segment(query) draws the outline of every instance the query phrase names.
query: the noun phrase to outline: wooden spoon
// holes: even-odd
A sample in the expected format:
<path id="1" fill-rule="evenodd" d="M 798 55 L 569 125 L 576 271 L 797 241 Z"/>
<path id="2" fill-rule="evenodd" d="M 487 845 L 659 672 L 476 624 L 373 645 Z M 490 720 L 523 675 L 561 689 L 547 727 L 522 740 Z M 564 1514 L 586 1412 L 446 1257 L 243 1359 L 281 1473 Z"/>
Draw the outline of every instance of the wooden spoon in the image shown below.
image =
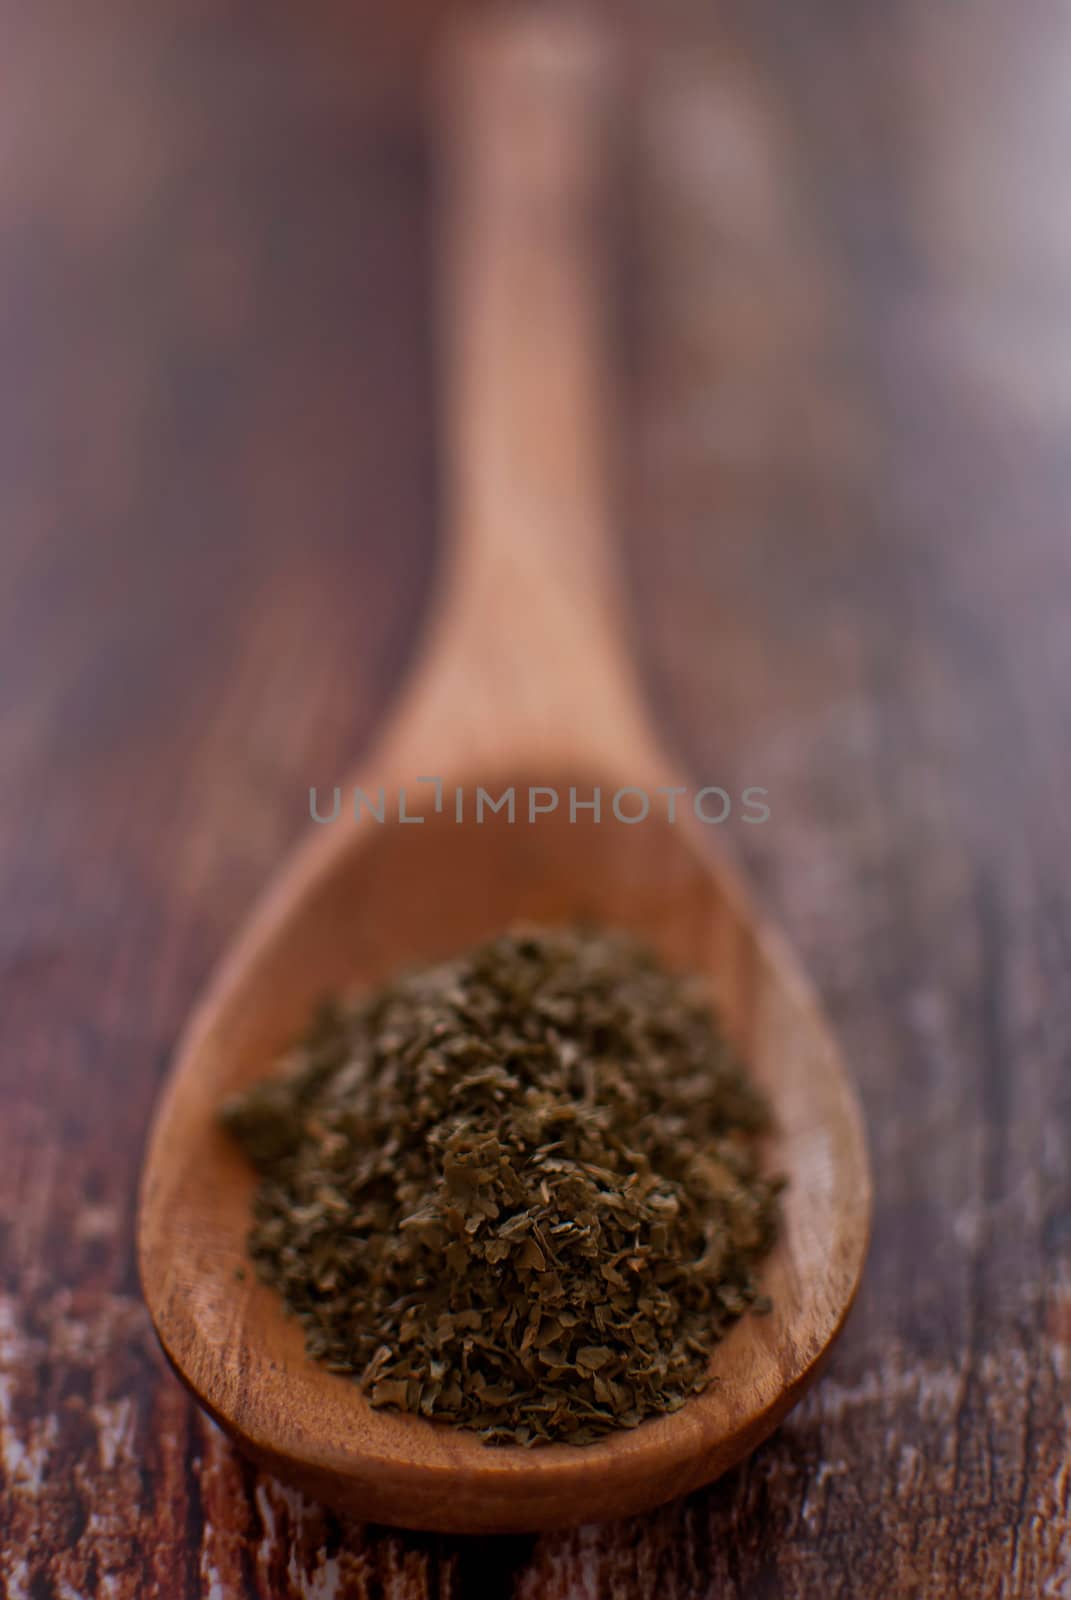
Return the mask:
<path id="1" fill-rule="evenodd" d="M 221 968 L 188 1027 L 151 1132 L 140 1197 L 139 1256 L 145 1295 L 165 1353 L 198 1400 L 252 1458 L 334 1507 L 386 1523 L 452 1532 L 530 1530 L 636 1513 L 712 1480 L 761 1441 L 801 1396 L 849 1312 L 865 1256 L 872 1196 L 859 1108 L 811 992 L 780 940 L 760 921 L 730 870 L 710 857 L 711 828 L 695 818 L 692 789 L 669 808 L 674 776 L 645 721 L 619 628 L 606 495 L 607 370 L 601 330 L 599 200 L 605 174 L 608 58 L 598 39 L 570 24 L 501 22 L 457 57 L 446 113 L 444 369 L 452 548 L 445 589 L 425 656 L 395 721 L 357 782 L 374 803 L 383 787 L 388 820 L 354 819 L 350 788 L 338 820 L 311 831 Z M 253 1173 L 215 1121 L 224 1095 L 264 1073 L 325 990 L 381 980 L 401 966 L 451 953 L 520 918 L 548 922 L 585 918 L 638 931 L 673 964 L 706 974 L 727 1026 L 773 1100 L 780 1125 L 768 1159 L 788 1176 L 783 1238 L 764 1268 L 773 1314 L 744 1317 L 715 1351 L 712 1386 L 677 1413 L 587 1447 L 492 1448 L 462 1430 L 368 1407 L 356 1384 L 306 1359 L 301 1328 L 244 1266 Z M 611 799 L 623 787 L 645 791 L 652 808 L 642 823 L 616 820 Z M 512 786 L 516 808 L 473 818 L 478 784 L 496 799 Z M 529 788 L 558 791 L 558 808 L 529 820 Z M 582 802 L 601 789 L 602 816 L 568 810 L 571 785 Z M 621 813 L 638 814 L 643 796 L 621 796 Z"/>

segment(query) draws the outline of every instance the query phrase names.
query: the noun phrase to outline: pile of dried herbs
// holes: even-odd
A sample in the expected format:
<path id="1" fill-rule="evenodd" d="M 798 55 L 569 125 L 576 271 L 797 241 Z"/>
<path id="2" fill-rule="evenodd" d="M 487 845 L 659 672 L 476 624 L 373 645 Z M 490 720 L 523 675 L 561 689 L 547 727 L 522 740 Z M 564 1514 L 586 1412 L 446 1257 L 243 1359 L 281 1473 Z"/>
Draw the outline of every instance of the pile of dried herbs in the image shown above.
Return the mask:
<path id="1" fill-rule="evenodd" d="M 711 1349 L 733 1319 L 758 1300 L 755 1266 L 775 1238 L 778 1182 L 759 1175 L 754 1144 L 769 1116 L 693 984 L 665 972 L 645 950 L 621 934 L 523 928 L 503 935 L 454 960 L 409 975 L 355 1004 L 327 1004 L 279 1074 L 226 1103 L 223 1119 L 261 1174 L 249 1244 L 261 1278 L 276 1286 L 306 1327 L 308 1351 L 338 1372 L 357 1374 L 370 1402 L 473 1428 L 489 1443 L 583 1442 L 677 1408 L 707 1384 Z"/>

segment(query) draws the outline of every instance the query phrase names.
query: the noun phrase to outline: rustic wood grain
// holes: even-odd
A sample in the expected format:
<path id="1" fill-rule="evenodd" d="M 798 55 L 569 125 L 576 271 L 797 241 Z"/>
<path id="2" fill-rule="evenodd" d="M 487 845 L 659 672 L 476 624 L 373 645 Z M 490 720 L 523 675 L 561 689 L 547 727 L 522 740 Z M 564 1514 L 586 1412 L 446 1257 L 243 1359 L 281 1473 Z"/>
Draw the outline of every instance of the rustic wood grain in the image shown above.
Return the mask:
<path id="1" fill-rule="evenodd" d="M 331 783 L 365 743 L 403 668 L 429 592 L 435 506 L 426 160 L 402 68 L 384 69 L 342 9 L 209 7 L 107 5 L 80 24 L 56 6 L 5 9 L 0 104 L 0 733 L 3 1019 L 0 1203 L 0 1573 L 9 1596 L 364 1595 L 667 1596 L 1061 1596 L 1071 1585 L 1068 1452 L 1071 1266 L 1068 770 L 1071 241 L 1065 192 L 1071 23 L 1052 5 L 728 3 L 715 32 L 684 0 L 669 9 L 636 101 L 634 441 L 627 554 L 637 647 L 663 734 L 706 781 L 769 786 L 771 823 L 727 836 L 817 976 L 864 1093 L 877 1176 L 876 1232 L 865 1287 L 827 1376 L 772 1441 L 716 1487 L 631 1523 L 507 1543 L 404 1536 L 338 1521 L 242 1466 L 156 1357 L 133 1274 L 133 1200 L 143 1135 L 168 1051 L 199 984 L 283 850 L 304 832 L 308 783 Z"/>

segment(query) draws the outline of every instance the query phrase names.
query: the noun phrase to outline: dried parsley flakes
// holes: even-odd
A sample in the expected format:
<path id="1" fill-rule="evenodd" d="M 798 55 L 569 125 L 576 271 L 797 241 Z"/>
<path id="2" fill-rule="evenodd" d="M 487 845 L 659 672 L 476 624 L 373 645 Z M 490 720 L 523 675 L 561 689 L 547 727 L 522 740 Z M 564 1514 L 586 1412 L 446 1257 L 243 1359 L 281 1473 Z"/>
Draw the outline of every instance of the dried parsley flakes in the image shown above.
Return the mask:
<path id="1" fill-rule="evenodd" d="M 520 928 L 350 1004 L 326 1004 L 281 1073 L 226 1103 L 222 1118 L 261 1174 L 249 1243 L 260 1277 L 277 1288 L 305 1326 L 308 1352 L 336 1371 L 356 1375 L 371 1402 L 477 1430 L 488 1443 L 586 1442 L 678 1407 L 706 1386 L 712 1348 L 738 1314 L 759 1302 L 755 1266 L 774 1241 L 779 1182 L 758 1172 L 755 1139 L 768 1125 L 768 1109 L 723 1039 L 697 985 L 667 972 L 636 941 L 617 933 Z"/>

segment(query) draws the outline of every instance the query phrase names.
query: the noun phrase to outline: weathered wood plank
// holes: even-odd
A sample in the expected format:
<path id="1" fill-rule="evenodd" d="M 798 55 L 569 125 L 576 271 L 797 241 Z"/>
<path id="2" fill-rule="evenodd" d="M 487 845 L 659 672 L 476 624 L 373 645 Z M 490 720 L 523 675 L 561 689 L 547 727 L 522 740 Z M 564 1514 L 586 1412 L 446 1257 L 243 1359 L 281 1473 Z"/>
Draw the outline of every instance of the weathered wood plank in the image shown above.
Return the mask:
<path id="1" fill-rule="evenodd" d="M 767 1447 L 711 1490 L 635 1523 L 533 1540 L 464 1542 L 344 1525 L 254 1474 L 192 1410 L 156 1355 L 132 1271 L 131 1210 L 142 1138 L 167 1051 L 205 973 L 305 817 L 306 789 L 346 771 L 405 667 L 429 585 L 435 512 L 426 156 L 405 78 L 343 14 L 104 8 L 93 28 L 6 6 L 0 125 L 0 691 L 2 1051 L 0 1065 L 0 1575 L 11 1599 L 98 1595 L 522 1596 L 1057 1595 L 1071 1593 L 1068 1448 L 1071 1303 L 1067 684 L 1070 680 L 1071 243 L 1064 200 L 1071 28 L 1059 8 L 933 5 L 788 8 L 766 0 L 724 8 L 718 28 L 676 8 L 689 42 L 657 44 L 636 107 L 633 461 L 624 538 L 640 652 L 658 715 L 695 775 L 770 789 L 771 823 L 728 835 L 818 978 L 865 1093 L 879 1190 L 874 1252 L 859 1304 L 826 1379 Z"/>

